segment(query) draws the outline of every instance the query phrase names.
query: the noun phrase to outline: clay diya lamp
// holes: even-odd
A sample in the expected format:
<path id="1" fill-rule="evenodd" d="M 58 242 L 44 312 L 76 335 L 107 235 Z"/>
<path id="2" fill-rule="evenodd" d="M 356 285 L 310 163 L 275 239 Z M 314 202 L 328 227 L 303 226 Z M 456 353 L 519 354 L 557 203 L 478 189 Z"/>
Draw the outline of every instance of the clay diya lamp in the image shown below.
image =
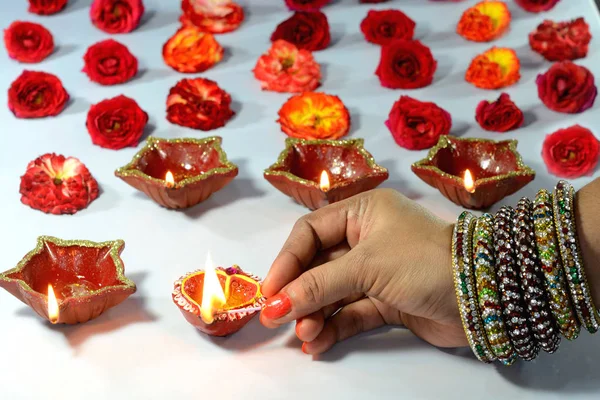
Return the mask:
<path id="1" fill-rule="evenodd" d="M 172 295 L 173 300 L 189 323 L 205 334 L 222 337 L 230 335 L 238 331 L 252 319 L 262 308 L 265 300 L 260 291 L 261 279 L 244 271 L 238 265 L 225 269 L 220 267 L 216 269 L 210 267 L 208 262 L 206 269 L 190 273 L 176 281 Z"/>
<path id="2" fill-rule="evenodd" d="M 462 139 L 449 136 L 442 136 L 436 146 L 432 148 L 426 158 L 412 165 L 412 171 L 420 178 L 431 186 L 436 188 L 447 198 L 456 204 L 469 209 L 487 209 L 505 197 L 513 194 L 525 186 L 535 178 L 535 171 L 524 164 L 520 155 L 517 151 L 517 140 L 498 141 L 473 138 Z"/>
<path id="3" fill-rule="evenodd" d="M 120 256 L 124 248 L 124 242 L 120 240 L 100 243 L 77 240 L 63 240 L 51 237 L 43 236 L 38 239 L 36 248 L 27 254 L 15 268 L 0 274 L 0 286 L 29 306 L 39 315 L 52 323 L 73 324 L 86 322 L 97 317 L 108 309 L 121 303 L 137 290 L 135 284 L 124 276 L 124 266 Z"/>
<path id="4" fill-rule="evenodd" d="M 363 148 L 364 139 L 338 140 L 308 140 L 289 138 L 286 142 L 286 148 L 280 155 L 278 161 L 264 172 L 264 177 L 276 188 L 285 194 L 293 198 L 298 202 L 313 210 L 375 188 L 389 177 L 388 170 L 377 164 L 370 153 Z"/>
<path id="5" fill-rule="evenodd" d="M 231 182 L 238 174 L 238 167 L 230 162 L 221 147 L 222 139 L 218 137 L 211 137 L 203 139 L 183 138 L 170 140 L 150 137 L 145 146 L 135 155 L 130 163 L 116 171 L 115 175 L 133 187 L 143 192 L 161 206 L 172 209 L 179 209 L 188 208 L 204 201 Z"/>

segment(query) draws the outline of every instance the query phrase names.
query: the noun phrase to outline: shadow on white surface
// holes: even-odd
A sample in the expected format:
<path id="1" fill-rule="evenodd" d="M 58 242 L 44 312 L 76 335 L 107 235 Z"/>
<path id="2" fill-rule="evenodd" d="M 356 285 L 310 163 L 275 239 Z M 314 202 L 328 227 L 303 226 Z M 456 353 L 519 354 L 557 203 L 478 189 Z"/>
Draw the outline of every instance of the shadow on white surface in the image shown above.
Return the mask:
<path id="1" fill-rule="evenodd" d="M 453 121 L 453 122 L 450 134 L 451 135 L 455 137 L 461 137 L 466 135 L 471 128 L 471 124 L 461 120 L 457 120 L 459 121 Z"/>
<path id="2" fill-rule="evenodd" d="M 338 33 L 336 32 L 335 36 L 337 41 L 331 43 L 330 46 L 335 46 L 336 49 L 340 49 L 357 45 L 360 45 L 366 42 L 368 46 L 373 44 L 368 43 L 361 32 L 355 32 L 349 33 L 345 35 L 340 38 Z"/>
<path id="3" fill-rule="evenodd" d="M 453 67 L 452 61 L 450 57 L 443 55 L 435 56 L 434 53 L 434 57 L 437 61 L 437 68 L 434 77 L 433 84 L 444 81 L 452 76 L 451 74 Z"/>
<path id="4" fill-rule="evenodd" d="M 232 46 L 224 46 L 224 52 L 222 60 L 215 67 L 217 70 L 221 68 L 228 67 L 232 67 L 238 64 L 249 62 L 247 61 L 259 59 L 257 58 L 259 57 L 251 53 L 244 48 Z"/>
<path id="5" fill-rule="evenodd" d="M 158 29 L 171 25 L 178 27 L 180 14 L 176 12 L 167 10 L 162 10 L 158 11 L 154 10 L 146 10 L 142 18 L 139 27 L 133 32 L 145 32 L 153 30 Z M 174 30 L 173 33 L 174 34 L 176 30 Z"/>
<path id="6" fill-rule="evenodd" d="M 334 91 L 341 90 L 348 87 L 349 75 L 345 69 L 331 63 L 324 62 L 320 63 L 322 76 L 321 81 L 321 86 L 317 91 Z M 336 71 L 332 75 L 331 71 Z"/>
<path id="7" fill-rule="evenodd" d="M 330 43 L 328 47 L 332 47 L 337 45 L 338 44 L 343 40 L 346 35 L 345 27 L 344 24 L 334 23 L 330 25 L 331 39 Z"/>
<path id="8" fill-rule="evenodd" d="M 222 348 L 232 351 L 242 352 L 256 349 L 273 341 L 283 334 L 287 329 L 283 326 L 276 329 L 269 329 L 261 325 L 258 314 L 245 326 L 237 333 L 227 337 L 217 337 L 209 336 L 199 331 L 198 334 L 203 338 Z"/>
<path id="9" fill-rule="evenodd" d="M 526 110 L 524 111 L 523 112 L 524 120 L 523 124 L 520 128 L 525 128 L 530 126 L 537 122 L 539 120 L 538 119 L 535 113 L 531 111 L 527 110 Z"/>
<path id="10" fill-rule="evenodd" d="M 88 8 L 91 6 L 91 0 L 69 0 L 66 7 L 61 13 L 62 14 L 67 14 L 74 13 L 81 10 Z"/>
<path id="11" fill-rule="evenodd" d="M 82 113 L 86 113 L 89 111 L 91 104 L 88 100 L 80 97 L 71 97 L 68 101 L 67 105 L 65 109 L 61 115 L 74 115 Z M 67 90 L 68 92 L 68 87 Z"/>
<path id="12" fill-rule="evenodd" d="M 238 127 L 245 127 L 257 123 L 266 116 L 266 106 L 248 101 L 232 100 L 231 108 L 235 113 L 228 125 L 228 126 L 233 128 Z M 277 119 L 276 115 L 273 119 Z"/>
<path id="13" fill-rule="evenodd" d="M 70 55 L 71 54 L 78 50 L 78 46 L 71 44 L 66 44 L 60 45 L 61 44 L 57 45 L 54 51 L 48 59 L 49 60 L 53 60 Z"/>
<path id="14" fill-rule="evenodd" d="M 163 69 L 159 69 L 142 68 L 138 72 L 127 84 L 146 83 L 150 83 L 170 77 L 175 76 L 175 71 L 167 68 Z"/>
<path id="15" fill-rule="evenodd" d="M 377 163 L 389 170 L 391 176 L 393 176 L 393 180 L 389 179 L 381 184 L 378 188 L 390 188 L 394 189 L 399 192 L 403 195 L 412 200 L 418 200 L 422 197 L 421 194 L 411 189 L 409 183 L 397 174 L 393 173 L 399 170 L 398 161 L 394 159 L 386 159 L 384 160 L 378 160 Z"/>

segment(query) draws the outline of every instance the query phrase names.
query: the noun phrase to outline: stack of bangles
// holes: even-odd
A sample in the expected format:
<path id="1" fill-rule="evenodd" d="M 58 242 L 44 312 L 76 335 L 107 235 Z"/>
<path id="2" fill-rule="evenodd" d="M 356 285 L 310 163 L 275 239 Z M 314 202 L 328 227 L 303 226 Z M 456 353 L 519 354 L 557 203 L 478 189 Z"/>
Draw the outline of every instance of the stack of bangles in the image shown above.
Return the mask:
<path id="1" fill-rule="evenodd" d="M 533 203 L 527 198 L 522 198 L 516 209 L 504 206 L 494 215 L 484 213 L 480 219 L 465 211 L 460 215 L 454 229 L 452 244 L 452 260 L 456 293 L 462 322 L 471 348 L 480 361 L 490 363 L 497 360 L 510 366 L 519 358 L 529 361 L 537 357 L 540 349 L 552 354 L 558 349 L 562 335 L 569 340 L 577 339 L 581 325 L 591 333 L 596 333 L 600 327 L 600 316 L 593 302 L 589 285 L 585 273 L 575 220 L 575 189 L 568 183 L 560 180 L 553 193 L 540 189 Z"/>

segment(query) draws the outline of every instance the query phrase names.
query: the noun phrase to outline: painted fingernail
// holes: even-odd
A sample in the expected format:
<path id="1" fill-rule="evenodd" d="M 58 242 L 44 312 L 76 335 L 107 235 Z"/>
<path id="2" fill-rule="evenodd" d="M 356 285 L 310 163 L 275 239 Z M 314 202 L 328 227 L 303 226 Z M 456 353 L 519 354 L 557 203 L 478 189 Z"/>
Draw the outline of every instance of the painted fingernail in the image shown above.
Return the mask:
<path id="1" fill-rule="evenodd" d="M 308 343 L 306 342 L 305 341 L 302 345 L 302 352 L 306 354 L 310 354 L 307 352 L 307 348 L 306 350 Z"/>
<path id="2" fill-rule="evenodd" d="M 272 320 L 276 320 L 288 314 L 291 310 L 292 306 L 290 298 L 284 293 L 280 293 L 268 299 L 265 306 L 263 310 L 263 315 L 264 317 Z"/>

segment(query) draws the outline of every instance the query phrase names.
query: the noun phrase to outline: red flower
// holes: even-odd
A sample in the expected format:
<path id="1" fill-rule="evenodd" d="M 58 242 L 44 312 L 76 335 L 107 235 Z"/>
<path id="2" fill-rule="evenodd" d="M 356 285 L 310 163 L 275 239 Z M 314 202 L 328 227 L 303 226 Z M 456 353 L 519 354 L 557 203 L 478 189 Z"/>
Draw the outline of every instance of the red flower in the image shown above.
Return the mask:
<path id="1" fill-rule="evenodd" d="M 84 67 L 83 72 L 87 74 L 91 81 L 104 85 L 112 85 L 124 83 L 134 77 L 138 71 L 138 61 L 136 57 L 132 55 L 126 46 L 111 39 L 109 39 L 90 46 L 84 56 Z"/>
<path id="2" fill-rule="evenodd" d="M 441 135 L 449 135 L 452 124 L 451 116 L 448 112 L 431 102 L 422 102 L 407 96 L 401 96 L 399 100 L 394 103 L 388 119 L 385 123 L 397 144 L 402 147 L 411 150 L 420 150 L 429 148 L 435 145 L 438 141 Z"/>
<path id="3" fill-rule="evenodd" d="M 52 34 L 46 28 L 39 24 L 29 22 L 15 21 L 4 31 L 4 41 L 9 57 L 23 63 L 36 63 L 40 62 L 50 55 L 54 49 L 54 43 Z"/>
<path id="4" fill-rule="evenodd" d="M 381 45 L 386 45 L 396 39 L 404 39 L 411 40 L 413 37 L 416 23 L 400 10 L 384 10 L 380 11 L 374 10 L 370 10 L 365 18 L 361 23 L 360 27 L 367 41 L 373 43 Z"/>
<path id="5" fill-rule="evenodd" d="M 321 8 L 328 4 L 331 0 L 284 0 L 288 8 L 293 11 L 317 11 Z"/>
<path id="6" fill-rule="evenodd" d="M 382 86 L 393 89 L 414 89 L 424 87 L 431 84 L 437 67 L 437 63 L 428 47 L 423 45 L 420 41 L 404 40 L 396 40 L 387 45 L 382 47 L 381 54 L 381 59 L 375 74 L 379 77 Z"/>
<path id="7" fill-rule="evenodd" d="M 542 153 L 542 157 L 550 173 L 560 177 L 570 179 L 592 174 L 598 163 L 600 150 L 600 145 L 598 141 L 591 131 L 579 125 L 575 125 L 568 128 L 559 130 L 554 133 L 547 136 L 543 144 Z"/>
<path id="8" fill-rule="evenodd" d="M 195 73 L 202 72 L 210 68 L 223 59 L 224 50 L 211 33 L 205 32 L 193 25 L 191 26 L 183 26 L 164 44 L 162 53 L 165 63 L 177 71 L 184 73 Z"/>
<path id="9" fill-rule="evenodd" d="M 330 30 L 327 18 L 322 12 L 296 12 L 293 16 L 279 24 L 271 36 L 271 41 L 284 40 L 295 45 L 300 49 L 312 51 L 324 50 L 330 43 Z"/>
<path id="10" fill-rule="evenodd" d="M 488 131 L 503 132 L 519 128 L 524 123 L 524 117 L 523 113 L 510 98 L 507 93 L 502 93 L 497 101 L 491 102 L 485 100 L 480 102 L 476 110 L 476 120 L 483 129 Z"/>
<path id="11" fill-rule="evenodd" d="M 222 127 L 234 114 L 230 107 L 231 103 L 231 99 L 230 95 L 219 87 L 216 82 L 207 79 L 199 78 L 193 79 L 184 79 L 177 83 L 170 91 L 167 101 L 167 119 L 171 122 L 175 124 L 195 129 L 206 131 Z"/>
<path id="12" fill-rule="evenodd" d="M 576 65 L 570 61 L 564 61 L 553 64 L 551 68 L 544 74 L 538 75 L 536 82 L 538 87 L 538 94 L 543 103 L 551 110 L 564 113 L 580 113 L 592 107 L 597 95 L 597 89 L 595 82 L 594 75 L 585 67 Z"/>
<path id="13" fill-rule="evenodd" d="M 97 28 L 107 33 L 113 34 L 118 33 L 127 33 L 132 31 L 137 28 L 144 12 L 144 6 L 141 0 L 93 0 L 90 10 L 90 14 L 92 22 Z"/>
<path id="14" fill-rule="evenodd" d="M 22 203 L 40 211 L 57 215 L 64 214 L 74 214 L 78 211 L 86 208 L 100 194 L 97 182 L 92 176 L 86 166 L 77 159 L 54 154 L 46 154 L 30 162 L 25 173 L 21 178 L 20 191 Z"/>
<path id="15" fill-rule="evenodd" d="M 588 50 L 589 44 L 592 38 L 589 27 L 583 18 L 578 18 L 572 21 L 556 23 L 547 19 L 541 24 L 529 36 L 530 45 L 532 49 L 540 54 L 549 61 L 556 61 L 573 60 L 586 57 Z"/>
<path id="16" fill-rule="evenodd" d="M 560 0 L 515 0 L 517 4 L 527 11 L 537 13 L 545 11 L 548 11 L 554 7 Z"/>
<path id="17" fill-rule="evenodd" d="M 486 42 L 491 41 L 499 37 L 505 33 L 509 26 L 511 21 L 511 14 L 506 4 L 502 1 L 482 1 L 464 12 L 457 26 L 457 33 L 466 39 L 477 42 Z"/>
<path id="18" fill-rule="evenodd" d="M 235 30 L 240 26 L 244 19 L 244 12 L 242 7 L 232 1 L 226 1 L 212 2 L 212 0 L 182 0 L 182 8 L 183 14 L 180 19 L 181 23 L 185 26 L 192 25 L 203 31 L 216 34 L 230 32 Z"/>
<path id="19" fill-rule="evenodd" d="M 69 97 L 59 78 L 49 73 L 25 70 L 12 84 L 8 92 L 8 106 L 11 111 L 18 118 L 38 118 L 58 115 L 65 107 Z"/>
<path id="20" fill-rule="evenodd" d="M 116 150 L 126 147 L 134 147 L 138 144 L 148 120 L 148 116 L 133 99 L 121 95 L 117 97 L 103 101 L 91 107 L 87 116 L 86 126 L 93 143 L 101 147 Z"/>
<path id="21" fill-rule="evenodd" d="M 67 0 L 29 0 L 29 6 L 28 11 L 35 14 L 42 15 L 49 15 L 57 13 L 64 9 L 67 4 Z"/>

